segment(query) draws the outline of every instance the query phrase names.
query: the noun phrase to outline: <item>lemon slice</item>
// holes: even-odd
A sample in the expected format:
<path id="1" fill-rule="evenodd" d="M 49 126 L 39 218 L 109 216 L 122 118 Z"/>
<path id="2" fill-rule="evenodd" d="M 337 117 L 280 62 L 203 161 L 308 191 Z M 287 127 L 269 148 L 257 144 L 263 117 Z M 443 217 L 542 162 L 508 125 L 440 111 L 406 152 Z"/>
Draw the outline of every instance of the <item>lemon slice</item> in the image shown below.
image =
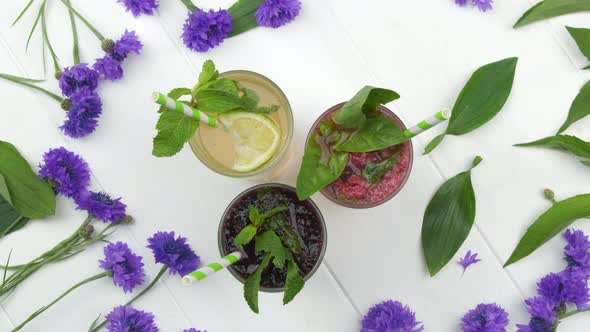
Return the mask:
<path id="1" fill-rule="evenodd" d="M 257 169 L 271 159 L 278 149 L 280 144 L 281 136 L 280 130 L 277 126 L 271 119 L 264 115 L 250 112 L 230 112 L 219 115 L 219 120 L 232 135 L 235 140 L 235 155 L 234 164 L 232 169 L 239 172 L 248 172 Z"/>

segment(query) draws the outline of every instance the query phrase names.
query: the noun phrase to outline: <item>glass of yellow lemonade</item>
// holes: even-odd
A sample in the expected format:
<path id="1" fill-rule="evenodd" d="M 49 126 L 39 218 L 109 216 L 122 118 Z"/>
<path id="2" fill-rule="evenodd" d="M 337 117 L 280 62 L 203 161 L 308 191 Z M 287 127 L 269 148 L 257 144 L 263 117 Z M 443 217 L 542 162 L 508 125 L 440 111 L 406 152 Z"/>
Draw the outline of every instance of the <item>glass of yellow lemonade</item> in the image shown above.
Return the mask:
<path id="1" fill-rule="evenodd" d="M 189 142 L 191 148 L 200 161 L 213 171 L 226 176 L 243 178 L 250 177 L 272 178 L 278 176 L 287 163 L 286 159 L 290 158 L 291 152 L 290 145 L 293 133 L 293 115 L 288 99 L 280 88 L 268 78 L 258 73 L 242 70 L 224 72 L 219 77 L 237 81 L 242 88 L 248 89 L 256 93 L 259 99 L 258 105 L 262 107 L 277 106 L 277 110 L 269 114 L 238 112 L 230 112 L 216 115 L 220 123 L 219 127 L 200 126 Z"/>

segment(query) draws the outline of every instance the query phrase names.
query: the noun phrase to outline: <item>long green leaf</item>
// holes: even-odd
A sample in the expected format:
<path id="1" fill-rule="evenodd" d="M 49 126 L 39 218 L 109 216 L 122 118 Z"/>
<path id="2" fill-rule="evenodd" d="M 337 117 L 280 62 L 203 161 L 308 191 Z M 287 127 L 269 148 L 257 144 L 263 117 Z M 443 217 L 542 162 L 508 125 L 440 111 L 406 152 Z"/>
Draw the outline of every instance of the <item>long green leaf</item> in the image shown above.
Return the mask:
<path id="1" fill-rule="evenodd" d="M 8 142 L 0 141 L 0 173 L 4 178 L 10 194 L 10 198 L 16 211 L 23 216 L 29 218 L 42 218 L 55 214 L 56 200 L 55 194 L 49 185 L 38 177 L 32 170 L 28 163 L 20 154 L 14 146 Z"/>
<path id="2" fill-rule="evenodd" d="M 514 146 L 521 147 L 540 147 L 558 150 L 570 153 L 577 156 L 585 158 L 590 158 L 590 142 L 587 142 L 580 139 L 578 137 L 565 135 L 558 135 L 544 138 L 539 140 L 527 143 L 518 144 Z"/>
<path id="3" fill-rule="evenodd" d="M 518 58 L 508 58 L 500 61 L 488 64 L 476 70 L 466 84 L 456 101 L 452 111 L 452 115 L 445 133 L 445 135 L 462 135 L 470 132 L 484 125 L 499 113 L 507 101 L 512 89 Z M 438 146 L 444 137 L 438 136 L 428 146 L 424 153 L 428 153 Z"/>
<path id="4" fill-rule="evenodd" d="M 304 280 L 301 276 L 299 268 L 291 255 L 289 255 L 287 273 L 285 286 L 284 291 L 283 300 L 283 304 L 285 305 L 291 302 L 299 292 L 303 289 L 304 285 Z"/>
<path id="5" fill-rule="evenodd" d="M 68 11 L 71 28 L 72 32 L 73 42 L 73 56 L 74 64 L 76 65 L 80 63 L 79 41 L 79 39 L 77 27 L 75 19 L 75 15 L 72 9 L 70 4 L 70 0 L 66 0 L 68 5 Z"/>
<path id="6" fill-rule="evenodd" d="M 36 0 L 30 0 L 27 4 L 14 21 L 11 26 L 14 26 L 22 17 L 30 7 L 33 3 Z"/>
<path id="7" fill-rule="evenodd" d="M 583 218 L 590 215 L 590 194 L 586 194 L 573 197 L 556 203 L 536 220 L 527 230 L 525 234 L 519 242 L 516 248 L 504 266 L 512 264 L 528 256 L 548 241 L 571 225 L 575 220 Z"/>
<path id="8" fill-rule="evenodd" d="M 28 50 L 29 45 L 33 34 L 40 20 L 44 10 L 45 6 L 45 1 L 43 1 L 41 5 L 35 20 L 28 36 L 25 49 Z"/>
<path id="9" fill-rule="evenodd" d="M 471 179 L 471 170 L 481 162 L 481 158 L 477 157 L 474 161 L 471 169 L 459 174 L 445 182 L 436 192 L 426 209 L 423 221 L 421 234 L 423 251 L 431 277 L 435 275 L 450 261 L 461 246 L 469 234 L 475 219 L 476 209 L 476 200 Z"/>
<path id="10" fill-rule="evenodd" d="M 524 13 L 514 26 L 515 29 L 531 23 L 554 17 L 584 11 L 590 11 L 590 0 L 544 0 L 534 6 Z"/>
<path id="11" fill-rule="evenodd" d="M 232 31 L 230 32 L 229 37 L 232 37 L 250 30 L 257 27 L 258 25 L 256 22 L 256 12 L 259 6 L 265 2 L 265 0 L 239 0 L 233 5 L 229 8 L 229 12 L 232 17 L 233 25 Z"/>
<path id="12" fill-rule="evenodd" d="M 262 272 L 266 269 L 269 264 L 272 257 L 270 254 L 266 254 L 260 264 L 255 271 L 246 280 L 244 284 L 244 297 L 251 310 L 255 313 L 259 313 L 258 300 L 258 292 L 259 290 Z"/>
<path id="13" fill-rule="evenodd" d="M 584 118 L 590 114 L 590 80 L 582 88 L 579 93 L 574 100 L 570 108 L 567 119 L 558 131 L 558 135 L 567 129 L 574 123 Z"/>
<path id="14" fill-rule="evenodd" d="M 589 61 L 590 59 L 590 29 L 569 27 L 568 25 L 567 29 L 570 34 L 575 41 L 581 52 Z M 590 67 L 584 68 L 589 69 Z"/>

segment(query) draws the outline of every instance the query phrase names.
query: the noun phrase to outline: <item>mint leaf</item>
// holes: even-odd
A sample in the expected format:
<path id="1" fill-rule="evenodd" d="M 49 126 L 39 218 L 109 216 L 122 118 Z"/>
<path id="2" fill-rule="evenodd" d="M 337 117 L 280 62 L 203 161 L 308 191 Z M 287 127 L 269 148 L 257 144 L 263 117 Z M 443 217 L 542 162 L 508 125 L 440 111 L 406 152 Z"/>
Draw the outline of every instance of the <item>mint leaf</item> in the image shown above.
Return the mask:
<path id="1" fill-rule="evenodd" d="M 436 192 L 427 207 L 424 215 L 421 233 L 422 247 L 430 275 L 434 276 L 452 259 L 469 234 L 475 219 L 476 201 L 471 179 L 471 170 L 481 162 L 481 157 L 476 157 L 473 162 L 472 168 L 446 181 Z"/>
<path id="2" fill-rule="evenodd" d="M 568 152 L 574 155 L 585 158 L 590 158 L 590 142 L 587 142 L 580 139 L 578 137 L 566 135 L 558 135 L 544 138 L 539 140 L 527 143 L 517 144 L 514 146 L 521 147 L 540 147 L 557 150 L 561 151 Z"/>
<path id="3" fill-rule="evenodd" d="M 280 217 L 275 215 L 267 222 L 268 227 L 274 231 L 280 238 L 285 248 L 294 254 L 298 255 L 302 253 L 302 247 L 301 245 L 302 241 L 299 236 L 292 228 L 284 219 Z"/>
<path id="4" fill-rule="evenodd" d="M 572 37 L 575 41 L 581 52 L 589 61 L 590 59 L 590 29 L 581 28 L 577 28 L 566 26 L 566 28 Z"/>
<path id="5" fill-rule="evenodd" d="M 214 62 L 212 60 L 208 60 L 203 63 L 201 73 L 200 73 L 197 87 L 193 90 L 197 90 L 200 87 L 208 83 L 217 79 L 219 75 L 219 73 L 216 69 Z"/>
<path id="6" fill-rule="evenodd" d="M 160 113 L 160 117 L 155 128 L 159 131 L 153 141 L 153 147 L 152 154 L 157 157 L 167 157 L 172 156 L 179 152 L 183 147 L 185 143 L 189 141 L 196 131 L 199 126 L 199 121 L 193 118 L 185 116 L 186 115 L 171 110 L 167 110 Z"/>
<path id="7" fill-rule="evenodd" d="M 590 1 L 584 0 L 545 0 L 538 3 L 525 12 L 519 20 L 515 23 L 514 28 L 518 28 L 534 22 L 568 14 L 585 11 L 590 11 Z"/>
<path id="8" fill-rule="evenodd" d="M 506 263 L 505 267 L 514 263 L 528 256 L 548 241 L 560 233 L 573 223 L 576 219 L 581 219 L 590 215 L 590 194 L 586 194 L 573 197 L 556 203 L 544 213 L 529 227 Z"/>
<path id="9" fill-rule="evenodd" d="M 252 224 L 256 226 L 259 226 L 260 224 L 260 214 L 259 210 L 255 207 L 249 209 L 249 219 Z"/>
<path id="10" fill-rule="evenodd" d="M 568 116 L 562 127 L 558 130 L 558 134 L 560 134 L 567 129 L 574 123 L 584 118 L 590 114 L 590 80 L 582 88 L 579 93 L 574 100 L 570 108 Z"/>
<path id="11" fill-rule="evenodd" d="M 278 206 L 260 215 L 260 221 L 259 225 L 261 224 L 267 219 L 275 215 L 284 211 L 288 210 L 288 207 L 286 206 Z"/>
<path id="12" fill-rule="evenodd" d="M 4 187 L 3 191 L 8 191 L 11 204 L 18 213 L 23 216 L 31 219 L 38 218 L 44 218 L 55 214 L 56 204 L 56 196 L 52 188 L 43 180 L 39 179 L 38 175 L 32 170 L 28 162 L 24 159 L 15 146 L 7 142 L 0 140 L 0 173 L 3 177 Z"/>
<path id="13" fill-rule="evenodd" d="M 468 81 L 458 97 L 453 108 L 451 117 L 447 128 L 445 134 L 450 135 L 463 135 L 472 131 L 482 126 L 491 120 L 500 112 L 507 101 L 512 89 L 518 58 L 513 57 L 485 65 L 476 70 Z M 443 137 L 436 137 L 434 141 L 428 145 L 425 154 L 431 151 L 442 141 Z"/>
<path id="14" fill-rule="evenodd" d="M 282 244 L 281 240 L 274 231 L 269 230 L 256 237 L 255 250 L 257 252 L 263 251 L 269 254 L 273 257 L 273 265 L 279 269 L 283 268 L 287 257 L 287 253 L 284 248 Z"/>
<path id="15" fill-rule="evenodd" d="M 374 184 L 381 182 L 386 174 L 393 169 L 393 168 L 398 162 L 400 157 L 399 153 L 395 153 L 388 158 L 378 163 L 371 162 L 370 160 L 362 171 L 362 175 L 369 183 Z"/>
<path id="16" fill-rule="evenodd" d="M 335 149 L 339 151 L 356 152 L 368 152 L 381 150 L 404 142 L 408 140 L 404 133 L 394 121 L 384 116 L 370 118 L 345 142 L 335 147 Z"/>
<path id="17" fill-rule="evenodd" d="M 242 250 L 243 250 L 243 245 L 250 243 L 255 236 L 256 236 L 258 228 L 256 226 L 252 225 L 248 225 L 242 229 L 234 239 L 234 245 L 238 248 Z"/>
<path id="18" fill-rule="evenodd" d="M 323 161 L 322 156 L 328 155 L 328 152 L 323 150 L 318 141 L 322 139 L 315 133 L 310 139 L 306 146 L 300 170 L 297 179 L 296 191 L 300 200 L 305 200 L 318 191 L 340 177 L 346 166 L 349 157 L 348 153 L 335 151 L 330 154 L 327 163 Z"/>
<path id="19" fill-rule="evenodd" d="M 258 25 L 256 21 L 256 11 L 258 10 L 259 6 L 263 4 L 266 0 L 239 0 L 228 9 L 229 12 L 232 17 L 233 25 L 232 31 L 230 32 L 229 37 L 232 37 L 257 27 Z"/>
<path id="20" fill-rule="evenodd" d="M 299 292 L 303 289 L 304 285 L 304 281 L 300 274 L 299 269 L 295 261 L 291 255 L 289 255 L 286 281 L 284 290 L 283 303 L 285 305 L 291 302 Z"/>
<path id="21" fill-rule="evenodd" d="M 332 124 L 328 121 L 323 120 L 321 121 L 320 122 L 320 126 L 319 124 L 320 132 L 321 136 L 325 137 L 331 134 L 333 130 L 332 128 Z"/>
<path id="22" fill-rule="evenodd" d="M 270 254 L 266 254 L 263 259 L 261 263 L 253 273 L 245 280 L 244 287 L 244 297 L 247 303 L 251 309 L 254 313 L 259 313 L 258 300 L 258 294 L 261 278 L 262 272 L 266 269 L 269 264 L 272 257 Z"/>
<path id="23" fill-rule="evenodd" d="M 582 163 L 583 164 L 590 167 L 590 160 L 586 161 L 581 161 Z"/>
<path id="24" fill-rule="evenodd" d="M 371 86 L 365 86 L 337 112 L 333 116 L 334 123 L 350 129 L 355 129 L 360 127 L 366 121 L 368 113 L 376 110 L 379 105 L 383 105 L 399 98 L 399 94 L 391 90 L 373 87 Z"/>

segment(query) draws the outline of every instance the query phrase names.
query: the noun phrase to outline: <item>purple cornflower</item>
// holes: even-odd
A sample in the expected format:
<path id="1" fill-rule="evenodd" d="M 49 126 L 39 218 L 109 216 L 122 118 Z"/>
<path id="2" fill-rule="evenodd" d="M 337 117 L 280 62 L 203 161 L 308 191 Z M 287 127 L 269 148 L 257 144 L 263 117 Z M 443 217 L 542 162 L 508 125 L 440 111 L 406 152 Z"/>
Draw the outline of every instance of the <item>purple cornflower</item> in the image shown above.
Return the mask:
<path id="1" fill-rule="evenodd" d="M 63 95 L 69 97 L 80 88 L 85 87 L 89 88 L 89 91 L 93 92 L 97 88 L 99 75 L 96 71 L 90 68 L 85 64 L 82 63 L 65 69 L 61 74 L 59 81 L 59 85 Z"/>
<path id="2" fill-rule="evenodd" d="M 376 305 L 369 309 L 368 313 L 363 317 L 361 332 L 399 331 L 400 332 L 420 332 L 424 330 L 424 326 L 417 326 L 422 323 L 416 321 L 415 315 L 410 308 L 399 303 L 401 302 L 389 300 Z"/>
<path id="3" fill-rule="evenodd" d="M 553 332 L 554 330 L 554 325 L 544 320 L 537 318 L 532 318 L 529 323 L 528 325 L 524 325 L 518 324 L 517 327 L 517 331 L 515 332 Z"/>
<path id="4" fill-rule="evenodd" d="M 124 242 L 117 242 L 107 245 L 104 249 L 105 260 L 99 260 L 100 267 L 108 271 L 111 271 L 114 284 L 122 288 L 125 293 L 130 292 L 137 286 L 142 284 L 144 281 L 144 275 L 142 257 L 134 254 Z"/>
<path id="5" fill-rule="evenodd" d="M 590 294 L 587 283 L 587 279 L 578 274 L 571 273 L 567 270 L 558 274 L 552 273 L 546 276 L 537 284 L 538 288 L 538 294 L 548 300 L 553 307 L 558 307 L 566 303 L 571 303 L 576 305 L 580 309 L 587 308 L 590 300 Z"/>
<path id="6" fill-rule="evenodd" d="M 471 249 L 470 251 L 469 249 L 464 258 L 460 259 L 458 262 L 463 268 L 463 272 L 465 272 L 470 265 L 480 262 L 482 260 L 477 258 L 478 254 L 479 253 L 471 253 Z"/>
<path id="7" fill-rule="evenodd" d="M 107 322 L 106 329 L 110 332 L 158 332 L 159 330 L 154 321 L 154 315 L 146 312 L 135 309 L 128 305 L 126 306 L 120 306 L 116 307 L 106 316 Z"/>
<path id="8" fill-rule="evenodd" d="M 589 252 L 590 248 L 590 242 L 588 237 L 580 230 L 568 230 L 564 234 L 567 244 L 564 249 L 565 259 L 568 264 L 568 267 L 574 270 L 584 273 L 588 276 L 590 276 L 590 256 Z"/>
<path id="9" fill-rule="evenodd" d="M 271 27 L 272 28 L 277 28 L 286 24 L 294 20 L 299 15 L 301 8 L 301 2 L 298 0 L 267 0 L 261 5 L 260 5 L 256 12 L 256 21 L 259 26 Z"/>
<path id="10" fill-rule="evenodd" d="M 125 30 L 125 31 L 121 38 L 115 42 L 113 49 L 110 53 L 113 58 L 118 61 L 121 62 L 126 58 L 129 53 L 133 52 L 139 54 L 143 47 L 143 45 L 139 40 L 138 36 L 136 35 L 135 31 L 131 31 Z"/>
<path id="11" fill-rule="evenodd" d="M 533 317 L 547 322 L 551 324 L 555 323 L 557 316 L 555 310 L 555 308 L 549 300 L 543 297 L 535 297 L 525 300 L 525 302 L 527 305 L 529 314 Z"/>
<path id="12" fill-rule="evenodd" d="M 183 27 L 183 32 L 181 36 L 185 45 L 190 49 L 200 52 L 205 52 L 212 48 L 217 46 L 222 43 L 232 30 L 233 26 L 232 18 L 228 11 L 224 10 L 212 11 L 207 12 L 197 9 L 190 13 Z"/>
<path id="13" fill-rule="evenodd" d="M 464 7 L 462 6 L 466 6 L 467 2 L 467 0 L 455 0 L 455 3 L 458 4 L 458 5 Z"/>
<path id="14" fill-rule="evenodd" d="M 98 219 L 108 222 L 116 223 L 123 219 L 126 215 L 126 205 L 120 201 L 121 198 L 114 199 L 104 192 L 97 192 L 87 191 L 79 194 L 76 198 L 76 202 L 79 210 L 87 210 L 92 215 Z"/>
<path id="15" fill-rule="evenodd" d="M 186 242 L 186 238 L 179 236 L 175 238 L 175 232 L 158 232 L 148 239 L 149 244 L 147 247 L 153 251 L 156 263 L 160 263 L 168 266 L 171 274 L 180 274 L 180 276 L 184 276 L 196 270 L 200 265 L 200 259 Z"/>
<path id="16" fill-rule="evenodd" d="M 111 55 L 107 54 L 103 58 L 97 59 L 93 67 L 96 71 L 102 75 L 105 79 L 113 81 L 123 78 L 123 70 L 120 62 L 114 59 Z"/>
<path id="17" fill-rule="evenodd" d="M 485 12 L 488 10 L 492 9 L 492 6 L 493 0 L 472 0 L 472 3 L 473 5 L 478 7 L 480 11 Z"/>
<path id="18" fill-rule="evenodd" d="M 160 5 L 156 0 L 117 0 L 117 2 L 122 3 L 126 7 L 126 11 L 130 11 L 136 18 L 142 14 L 153 15 L 154 10 Z"/>
<path id="19" fill-rule="evenodd" d="M 43 155 L 43 164 L 39 165 L 40 170 L 38 175 L 42 178 L 46 178 L 50 180 L 55 190 L 59 193 L 66 197 L 72 197 L 84 190 L 88 187 L 90 179 L 90 173 L 88 165 L 80 156 L 62 147 L 50 150 Z"/>
<path id="20" fill-rule="evenodd" d="M 462 319 L 462 332 L 505 332 L 509 323 L 508 314 L 505 310 L 493 302 L 492 304 L 478 304 L 475 309 L 469 311 Z"/>
<path id="21" fill-rule="evenodd" d="M 82 87 L 72 93 L 69 99 L 71 103 L 71 107 L 67 111 L 67 117 L 60 129 L 62 129 L 65 135 L 75 138 L 83 137 L 93 132 L 98 125 L 98 119 L 102 112 L 102 102 L 97 93 L 91 90 L 91 87 Z"/>

